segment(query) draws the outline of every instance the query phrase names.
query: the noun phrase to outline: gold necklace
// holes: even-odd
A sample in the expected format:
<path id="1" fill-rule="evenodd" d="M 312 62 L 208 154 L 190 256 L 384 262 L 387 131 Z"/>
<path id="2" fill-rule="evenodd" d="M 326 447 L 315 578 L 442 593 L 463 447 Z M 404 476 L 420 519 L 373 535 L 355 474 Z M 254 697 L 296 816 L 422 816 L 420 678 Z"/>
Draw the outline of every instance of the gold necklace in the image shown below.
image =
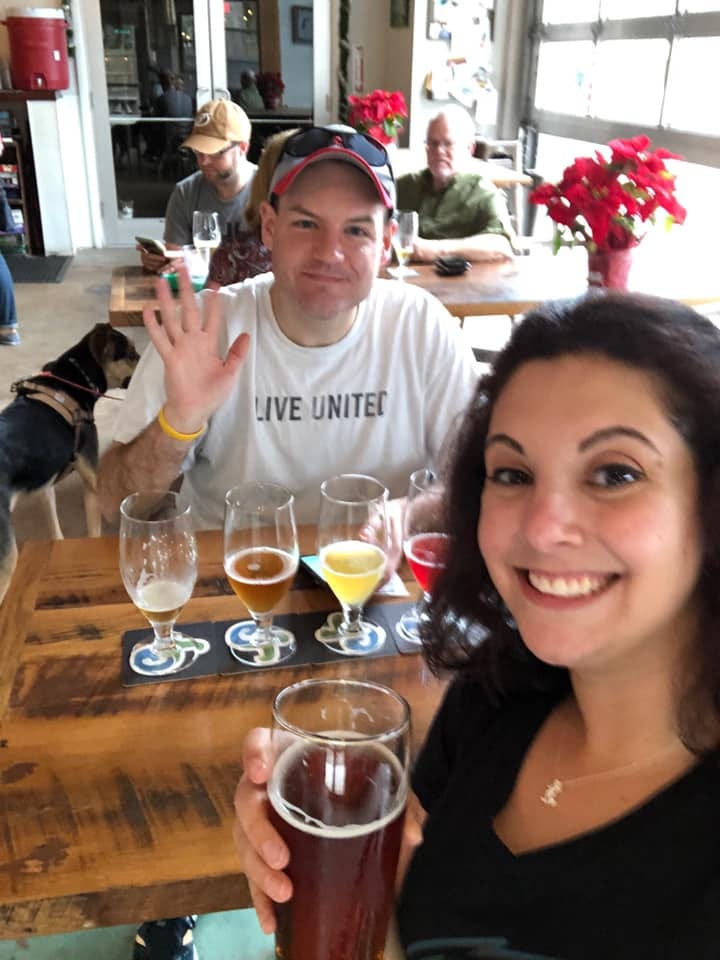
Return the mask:
<path id="1" fill-rule="evenodd" d="M 659 751 L 646 758 L 630 762 L 601 772 L 563 779 L 556 777 L 547 784 L 539 799 L 546 806 L 557 808 L 559 804 L 559 797 L 567 787 L 578 786 L 620 776 L 630 771 L 641 770 L 653 765 L 676 748 L 682 741 L 676 739 Z"/>

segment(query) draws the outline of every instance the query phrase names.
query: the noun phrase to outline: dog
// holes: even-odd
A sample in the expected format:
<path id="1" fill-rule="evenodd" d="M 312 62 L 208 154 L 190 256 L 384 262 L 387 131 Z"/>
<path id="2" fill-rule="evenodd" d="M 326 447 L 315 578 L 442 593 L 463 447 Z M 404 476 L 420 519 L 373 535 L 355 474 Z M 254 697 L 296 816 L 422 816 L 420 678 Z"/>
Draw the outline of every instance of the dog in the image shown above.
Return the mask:
<path id="1" fill-rule="evenodd" d="M 11 519 L 12 510 L 19 496 L 42 491 L 53 538 L 62 540 L 63 534 L 58 521 L 54 484 L 75 469 L 83 480 L 85 512 L 89 536 L 100 536 L 101 516 L 97 495 L 98 436 L 94 420 L 95 403 L 109 388 L 126 386 L 140 358 L 132 341 L 107 323 L 98 323 L 91 331 L 56 360 L 45 364 L 41 373 L 16 382 L 11 389 L 18 395 L 0 414 L 0 604 L 4 597 L 17 561 L 17 549 Z"/>

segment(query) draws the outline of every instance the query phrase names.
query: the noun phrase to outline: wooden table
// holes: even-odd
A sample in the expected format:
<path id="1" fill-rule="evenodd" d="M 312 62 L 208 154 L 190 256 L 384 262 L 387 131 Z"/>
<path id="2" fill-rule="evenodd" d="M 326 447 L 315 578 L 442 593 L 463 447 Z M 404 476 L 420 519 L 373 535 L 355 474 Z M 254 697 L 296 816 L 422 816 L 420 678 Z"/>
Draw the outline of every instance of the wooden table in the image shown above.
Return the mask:
<path id="1" fill-rule="evenodd" d="M 555 257 L 547 245 L 534 245 L 530 253 L 519 257 L 511 264 L 490 264 L 474 263 L 465 274 L 455 277 L 440 277 L 429 264 L 411 264 L 419 275 L 404 282 L 417 283 L 438 298 L 453 315 L 463 319 L 468 316 L 515 315 L 524 313 L 547 300 L 578 297 L 587 292 L 587 255 L 583 248 L 563 249 Z M 629 280 L 630 290 L 674 299 L 693 306 L 720 302 L 720 274 L 709 264 L 707 252 L 696 253 L 681 242 L 653 243 L 647 241 L 637 249 Z"/>
<path id="2" fill-rule="evenodd" d="M 272 694 L 283 686 L 308 675 L 371 678 L 393 686 L 413 705 L 413 746 L 419 745 L 444 688 L 429 672 L 420 655 L 348 660 L 319 667 L 290 667 L 229 677 L 193 678 L 127 688 L 121 685 L 121 634 L 146 623 L 126 597 L 119 575 L 117 539 L 111 538 L 26 543 L 0 615 L 0 891 L 1 938 L 13 938 L 249 906 L 249 895 L 232 844 L 233 792 L 239 776 L 241 741 L 251 726 L 269 724 Z M 222 535 L 216 532 L 199 535 L 200 573 L 196 589 L 181 618 L 186 621 L 239 619 L 244 609 L 227 587 L 222 567 Z M 292 589 L 283 606 L 285 612 L 334 609 L 337 604 L 324 588 Z M 300 530 L 303 553 L 314 550 L 314 530 Z"/>
<path id="3" fill-rule="evenodd" d="M 513 315 L 524 313 L 548 299 L 581 296 L 587 289 L 587 257 L 583 248 L 561 250 L 555 257 L 548 247 L 536 244 L 528 255 L 518 257 L 512 264 L 473 264 L 466 274 L 452 278 L 437 275 L 430 264 L 413 264 L 419 275 L 405 282 L 417 283 L 436 296 L 454 316 Z M 672 298 L 690 305 L 720 302 L 720 274 L 708 264 L 707 252 L 696 254 L 679 242 L 655 243 L 638 247 L 630 278 L 631 289 Z M 142 307 L 146 304 L 157 305 L 154 294 L 154 276 L 143 272 L 139 265 L 113 268 L 109 315 L 109 322 L 114 326 L 134 326 L 142 324 Z"/>

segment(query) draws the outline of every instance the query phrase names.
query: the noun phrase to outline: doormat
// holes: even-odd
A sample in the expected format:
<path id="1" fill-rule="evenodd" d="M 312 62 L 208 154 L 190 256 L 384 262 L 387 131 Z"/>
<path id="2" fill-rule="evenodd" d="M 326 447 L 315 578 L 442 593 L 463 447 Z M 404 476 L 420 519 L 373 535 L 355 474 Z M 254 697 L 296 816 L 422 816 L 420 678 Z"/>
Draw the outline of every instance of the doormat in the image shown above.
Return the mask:
<path id="1" fill-rule="evenodd" d="M 7 264 L 14 283 L 60 283 L 67 269 L 72 261 L 72 257 L 55 255 L 41 257 L 15 254 L 6 257 Z"/>

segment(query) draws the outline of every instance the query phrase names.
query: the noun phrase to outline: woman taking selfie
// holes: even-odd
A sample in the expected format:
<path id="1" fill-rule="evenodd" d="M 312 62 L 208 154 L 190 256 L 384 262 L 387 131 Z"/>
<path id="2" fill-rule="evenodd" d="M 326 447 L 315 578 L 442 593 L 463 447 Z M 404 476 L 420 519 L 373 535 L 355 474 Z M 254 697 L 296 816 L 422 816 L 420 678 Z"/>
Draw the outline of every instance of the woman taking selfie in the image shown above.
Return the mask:
<path id="1" fill-rule="evenodd" d="M 618 294 L 543 307 L 526 316 L 478 389 L 461 429 L 448 482 L 448 526 L 455 543 L 445 573 L 435 587 L 424 651 L 433 667 L 457 672 L 416 763 L 411 783 L 424 813 L 423 834 L 401 885 L 397 910 L 400 937 L 409 957 L 452 955 L 452 939 L 475 939 L 474 956 L 538 956 L 572 960 L 628 960 L 717 957 L 720 934 L 720 769 L 717 760 L 720 712 L 720 331 L 693 311 L 671 302 Z M 263 817 L 261 759 L 249 740 L 244 777 L 237 790 L 238 846 L 263 926 L 272 930 L 272 900 L 285 900 L 292 893 L 281 843 Z M 422 943 L 442 941 L 425 954 Z"/>

